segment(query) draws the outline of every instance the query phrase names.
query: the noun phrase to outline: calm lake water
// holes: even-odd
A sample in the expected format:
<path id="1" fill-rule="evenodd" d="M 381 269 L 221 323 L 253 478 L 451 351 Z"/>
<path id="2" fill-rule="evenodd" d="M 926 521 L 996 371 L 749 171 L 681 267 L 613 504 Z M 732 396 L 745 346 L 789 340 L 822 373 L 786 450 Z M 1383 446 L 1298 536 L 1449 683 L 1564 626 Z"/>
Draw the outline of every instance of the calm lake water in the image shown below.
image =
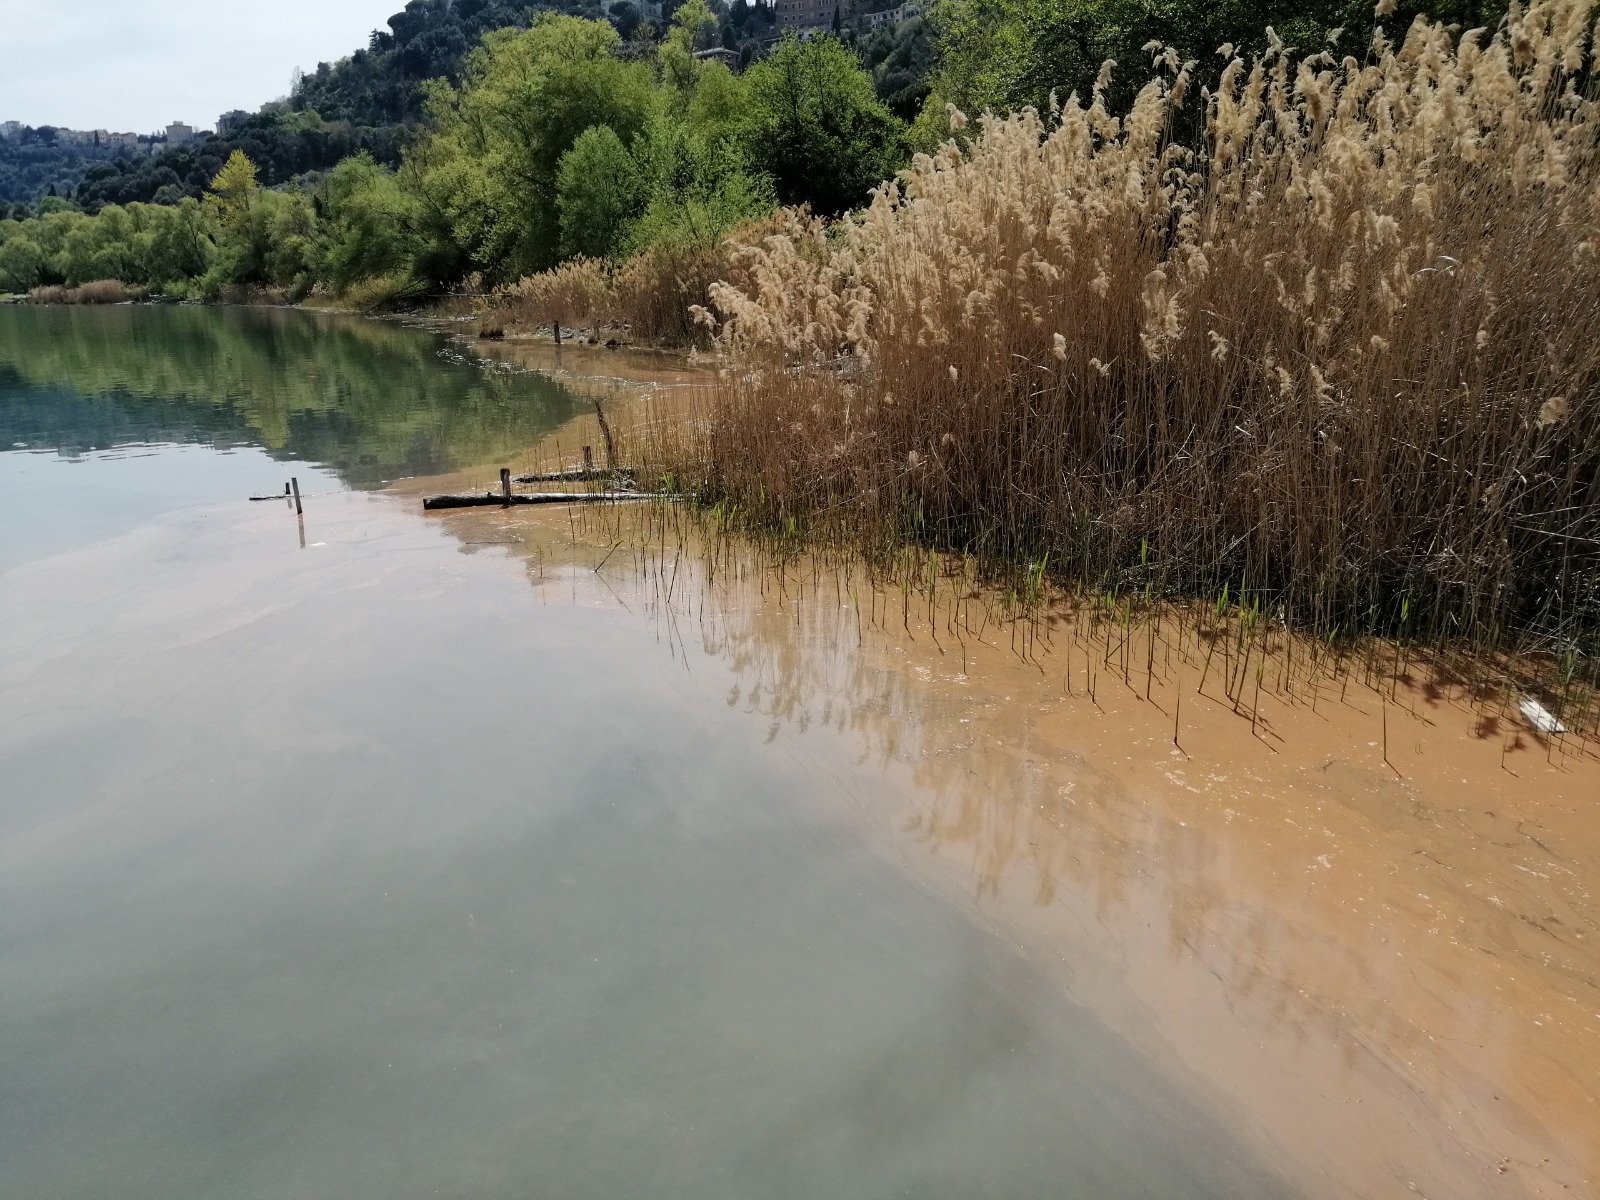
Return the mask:
<path id="1" fill-rule="evenodd" d="M 772 722 L 731 697 L 750 682 L 737 659 L 674 641 L 633 604 L 588 602 L 593 583 L 532 587 L 527 563 L 424 516 L 415 502 L 374 491 L 386 481 L 504 459 L 580 409 L 548 376 L 483 369 L 424 331 L 295 312 L 166 308 L 0 311 L 0 1006 L 0 1196 L 65 1198 L 752 1197 L 1268 1197 L 1290 1193 L 1232 1137 L 1225 1115 L 1069 999 L 1041 966 L 862 830 L 894 782 L 827 729 Z M 248 503 L 293 475 L 308 495 L 303 535 L 282 503 Z"/>

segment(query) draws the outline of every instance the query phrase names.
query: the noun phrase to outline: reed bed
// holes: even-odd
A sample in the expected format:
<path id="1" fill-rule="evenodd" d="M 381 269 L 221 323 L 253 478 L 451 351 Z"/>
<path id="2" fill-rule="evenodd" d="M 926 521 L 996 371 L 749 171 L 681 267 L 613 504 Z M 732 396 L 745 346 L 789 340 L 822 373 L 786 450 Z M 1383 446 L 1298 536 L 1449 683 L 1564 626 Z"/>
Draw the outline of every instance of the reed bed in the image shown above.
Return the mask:
<path id="1" fill-rule="evenodd" d="M 609 332 L 631 340 L 685 345 L 703 332 L 695 324 L 690 310 L 708 303 L 712 284 L 727 277 L 732 266 L 720 249 L 666 246 L 650 250 L 619 264 L 583 257 L 573 258 L 548 271 L 527 277 L 496 292 L 491 305 L 495 317 L 531 328 L 549 328 L 559 322 L 563 327 L 584 331 L 596 338 Z"/>
<path id="2" fill-rule="evenodd" d="M 76 288 L 54 285 L 50 285 L 34 288 L 26 295 L 27 302 L 35 304 L 96 305 L 129 303 L 147 298 L 148 289 L 108 279 L 87 282 Z"/>
<path id="3" fill-rule="evenodd" d="M 560 323 L 596 336 L 608 330 L 635 341 L 682 346 L 708 340 L 705 329 L 694 316 L 711 302 L 712 287 L 730 281 L 746 283 L 737 254 L 747 245 L 787 226 L 787 214 L 741 224 L 729 236 L 704 243 L 663 243 L 648 248 L 620 263 L 580 256 L 496 290 L 490 304 L 495 317 L 535 329 Z"/>
<path id="4" fill-rule="evenodd" d="M 1153 75 L 1124 116 L 1106 110 L 1109 62 L 1092 92 L 1049 113 L 950 117 L 960 136 L 879 188 L 867 210 L 832 229 L 799 211 L 729 251 L 735 269 L 698 312 L 731 365 L 679 442 L 657 448 L 685 482 L 753 528 L 853 544 L 884 557 L 909 541 L 1012 573 L 1147 602 L 1189 596 L 1333 640 L 1377 633 L 1490 658 L 1529 651 L 1592 676 L 1600 621 L 1600 205 L 1593 4 L 1555 0 L 1513 13 L 1498 31 L 1457 32 L 1419 18 L 1397 44 L 1377 25 L 1366 62 L 1297 51 L 1278 42 L 1250 63 L 1230 52 L 1215 93 L 1188 86 L 1194 65 L 1152 44 Z M 1194 105 L 1205 113 L 1198 145 L 1177 139 Z"/>

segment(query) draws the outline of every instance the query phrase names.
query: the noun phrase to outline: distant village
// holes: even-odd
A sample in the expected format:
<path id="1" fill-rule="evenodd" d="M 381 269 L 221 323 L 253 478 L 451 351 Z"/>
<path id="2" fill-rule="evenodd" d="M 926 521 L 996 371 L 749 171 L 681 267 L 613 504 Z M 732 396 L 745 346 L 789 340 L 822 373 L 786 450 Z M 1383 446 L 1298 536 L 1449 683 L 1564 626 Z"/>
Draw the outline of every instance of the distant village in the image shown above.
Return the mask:
<path id="1" fill-rule="evenodd" d="M 198 129 L 182 122 L 173 122 L 162 131 L 150 134 L 96 130 L 78 130 L 62 127 L 45 126 L 33 127 L 12 120 L 0 122 L 0 141 L 15 144 L 49 144 L 122 148 L 133 153 L 150 153 L 200 140 L 210 136 L 212 131 Z M 227 114 L 218 121 L 218 129 L 223 132 L 249 115 L 241 111 Z"/>

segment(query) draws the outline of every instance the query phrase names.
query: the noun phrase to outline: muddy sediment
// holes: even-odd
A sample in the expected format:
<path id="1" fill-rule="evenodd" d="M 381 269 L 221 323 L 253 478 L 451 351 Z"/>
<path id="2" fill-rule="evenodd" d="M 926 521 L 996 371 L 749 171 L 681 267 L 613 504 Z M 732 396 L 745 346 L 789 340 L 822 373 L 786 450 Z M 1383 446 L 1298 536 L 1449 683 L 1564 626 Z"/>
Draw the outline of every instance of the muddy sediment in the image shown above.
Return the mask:
<path id="1" fill-rule="evenodd" d="M 530 581 L 553 603 L 629 604 L 683 654 L 722 660 L 739 679 L 727 702 L 879 767 L 883 789 L 848 799 L 865 837 L 1059 977 L 1064 1002 L 1082 1003 L 1213 1105 L 1310 1197 L 1600 1195 L 1600 762 L 1591 743 L 1537 733 L 1507 695 L 1485 695 L 1422 662 L 1376 670 L 1355 658 L 1308 668 L 1312 650 L 1283 636 L 1253 668 L 1219 660 L 1200 618 L 1125 628 L 1064 604 L 1019 627 L 980 596 L 885 590 L 851 567 L 769 559 L 725 541 L 700 541 L 683 521 L 511 510 L 440 517 L 474 551 L 486 541 L 527 558 Z M 479 481 L 463 476 L 406 485 L 409 492 Z"/>

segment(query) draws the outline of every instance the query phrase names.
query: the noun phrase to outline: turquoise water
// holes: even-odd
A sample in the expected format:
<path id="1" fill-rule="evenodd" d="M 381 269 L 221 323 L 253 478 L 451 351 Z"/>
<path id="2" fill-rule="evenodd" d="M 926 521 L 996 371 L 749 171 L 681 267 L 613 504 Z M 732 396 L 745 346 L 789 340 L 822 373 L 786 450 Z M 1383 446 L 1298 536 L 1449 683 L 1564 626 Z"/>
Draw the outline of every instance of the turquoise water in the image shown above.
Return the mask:
<path id="1" fill-rule="evenodd" d="M 1224 1121 L 1064 996 L 1052 978 L 866 837 L 850 815 L 893 785 L 825 736 L 775 724 L 730 702 L 740 666 L 663 632 L 626 598 L 599 604 L 592 570 L 551 565 L 534 582 L 528 565 L 373 489 L 382 479 L 496 459 L 572 413 L 573 398 L 543 376 L 501 374 L 456 361 L 432 334 L 299 314 L 144 308 L 102 312 L 0 308 L 0 498 L 8 517 L 0 575 L 0 1197 L 728 1197 L 1269 1197 L 1287 1192 L 1236 1143 Z M 295 474 L 308 495 L 303 533 L 283 505 L 245 501 Z"/>

